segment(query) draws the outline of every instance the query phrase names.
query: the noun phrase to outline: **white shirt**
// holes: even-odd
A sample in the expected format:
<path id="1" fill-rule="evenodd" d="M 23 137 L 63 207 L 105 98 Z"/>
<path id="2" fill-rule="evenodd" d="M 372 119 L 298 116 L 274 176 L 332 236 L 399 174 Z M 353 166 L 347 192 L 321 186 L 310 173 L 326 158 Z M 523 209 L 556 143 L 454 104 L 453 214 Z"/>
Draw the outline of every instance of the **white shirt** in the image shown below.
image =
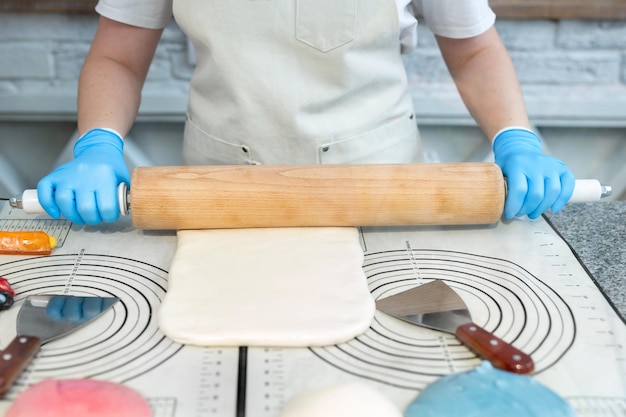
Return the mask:
<path id="1" fill-rule="evenodd" d="M 488 0 L 395 0 L 398 12 L 399 34 L 403 54 L 412 51 L 417 45 L 417 19 L 420 15 L 431 31 L 437 35 L 453 38 L 464 38 L 476 36 L 482 33 L 495 23 L 495 15 L 489 6 Z M 95 11 L 108 18 L 131 25 L 154 29 L 161 29 L 168 25 L 172 18 L 172 0 L 99 0 Z"/>

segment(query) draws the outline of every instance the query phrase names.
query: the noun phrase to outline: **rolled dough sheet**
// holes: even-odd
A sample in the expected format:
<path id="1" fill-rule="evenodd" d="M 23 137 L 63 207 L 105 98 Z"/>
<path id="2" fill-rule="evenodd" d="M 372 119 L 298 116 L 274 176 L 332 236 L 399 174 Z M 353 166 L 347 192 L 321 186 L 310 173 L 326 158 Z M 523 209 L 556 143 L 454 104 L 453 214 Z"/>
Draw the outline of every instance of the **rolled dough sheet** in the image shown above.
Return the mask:
<path id="1" fill-rule="evenodd" d="M 167 293 L 158 314 L 161 330 L 170 338 L 181 343 L 208 346 L 243 346 L 294 347 L 331 345 L 349 340 L 363 333 L 369 326 L 374 315 L 375 305 L 367 286 L 366 277 L 362 269 L 363 253 L 356 228 L 348 227 L 326 228 L 277 228 L 255 229 L 199 230 L 178 231 L 177 249 L 170 268 Z"/>

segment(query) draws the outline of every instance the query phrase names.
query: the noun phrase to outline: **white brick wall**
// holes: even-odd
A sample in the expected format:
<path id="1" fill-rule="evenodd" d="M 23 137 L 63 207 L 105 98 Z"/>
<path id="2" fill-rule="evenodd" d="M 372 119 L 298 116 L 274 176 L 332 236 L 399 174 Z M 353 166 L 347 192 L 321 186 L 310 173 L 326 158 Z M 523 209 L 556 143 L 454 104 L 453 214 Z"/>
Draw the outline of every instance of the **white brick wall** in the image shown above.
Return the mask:
<path id="1" fill-rule="evenodd" d="M 621 189 L 626 189 L 626 172 L 622 166 L 626 149 L 626 21 L 536 20 L 503 20 L 497 22 L 498 30 L 510 53 L 517 69 L 532 120 L 556 155 L 573 164 L 576 175 L 597 175 Z M 97 23 L 96 15 L 30 14 L 0 14 L 0 196 L 31 186 L 60 160 L 56 158 L 73 130 L 75 122 L 77 78 Z M 419 29 L 419 48 L 404 58 L 413 93 L 417 119 L 421 126 L 425 144 L 445 160 L 481 158 L 490 149 L 473 124 L 452 83 L 431 33 L 422 25 Z M 185 37 L 173 22 L 165 31 L 148 76 L 138 124 L 131 133 L 138 162 L 152 160 L 158 163 L 177 164 L 180 158 L 180 146 L 189 78 L 193 70 L 194 56 Z M 145 121 L 169 122 L 156 126 Z M 450 139 L 442 142 L 440 136 Z M 588 155 L 596 155 L 589 161 Z"/>
<path id="2" fill-rule="evenodd" d="M 626 125 L 626 22 L 622 21 L 540 20 L 501 20 L 496 25 L 516 65 L 532 117 L 538 119 L 618 125 Z M 76 80 L 98 20 L 94 15 L 33 14 L 0 14 L 0 117 L 35 115 L 72 118 L 75 110 Z M 186 101 L 187 82 L 193 69 L 186 39 L 173 23 L 165 32 L 156 54 L 144 91 L 143 115 L 156 114 L 169 117 L 182 117 Z M 404 57 L 414 92 L 418 117 L 422 112 L 425 118 L 446 118 L 467 120 L 467 115 L 461 104 L 430 32 L 423 25 L 419 30 L 419 48 L 413 53 Z"/>
<path id="3" fill-rule="evenodd" d="M 0 118 L 60 118 L 73 119 L 75 112 L 75 100 L 78 76 L 97 24 L 97 17 L 92 15 L 34 14 L 0 13 Z M 146 86 L 147 107 L 149 112 L 163 111 L 170 117 L 182 117 L 186 101 L 187 82 L 193 69 L 187 59 L 187 43 L 185 37 L 173 23 L 165 32 L 150 70 Z M 164 99 L 168 101 L 162 105 L 158 103 Z"/>
<path id="4" fill-rule="evenodd" d="M 496 23 L 500 35 L 508 50 L 516 67 L 532 119 L 544 123 L 563 125 L 587 124 L 626 126 L 626 21 L 605 22 L 601 21 L 566 20 L 561 21 L 543 20 L 501 20 Z M 419 27 L 419 49 L 404 58 L 415 95 L 418 114 L 422 113 L 426 119 L 452 118 L 463 114 L 462 106 L 455 99 L 456 93 L 451 85 L 451 80 L 437 50 L 433 36 L 426 27 Z"/>
<path id="5" fill-rule="evenodd" d="M 0 62 L 7 63 L 11 65 L 0 65 L 0 78 L 8 80 L 13 79 L 31 79 L 35 80 L 44 79 L 49 79 L 54 76 L 53 69 L 53 61 L 47 50 L 44 46 L 31 43 L 18 41 L 0 45 Z"/>

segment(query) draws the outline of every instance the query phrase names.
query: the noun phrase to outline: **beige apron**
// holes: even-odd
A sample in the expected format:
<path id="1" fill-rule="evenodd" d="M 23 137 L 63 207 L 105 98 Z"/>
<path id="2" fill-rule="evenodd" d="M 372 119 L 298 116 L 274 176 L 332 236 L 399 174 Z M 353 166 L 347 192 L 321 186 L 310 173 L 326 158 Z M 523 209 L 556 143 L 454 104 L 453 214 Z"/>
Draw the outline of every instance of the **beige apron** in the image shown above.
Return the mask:
<path id="1" fill-rule="evenodd" d="M 191 81 L 183 151 L 184 162 L 188 164 L 308 164 L 414 162 L 421 158 L 420 145 L 404 68 L 399 51 L 398 20 L 395 0 L 173 0 L 176 21 L 193 42 L 197 57 L 197 66 Z"/>

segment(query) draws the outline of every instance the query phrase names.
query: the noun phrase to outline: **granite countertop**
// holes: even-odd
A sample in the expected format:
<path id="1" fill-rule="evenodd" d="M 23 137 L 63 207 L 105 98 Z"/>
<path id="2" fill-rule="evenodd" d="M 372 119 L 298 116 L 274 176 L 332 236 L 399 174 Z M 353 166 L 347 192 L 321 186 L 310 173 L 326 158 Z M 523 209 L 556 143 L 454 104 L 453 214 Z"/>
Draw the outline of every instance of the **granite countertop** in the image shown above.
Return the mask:
<path id="1" fill-rule="evenodd" d="M 570 246 L 590 273 L 598 286 L 626 323 L 626 201 L 602 201 L 593 203 L 584 203 L 567 205 L 561 212 L 556 214 L 548 213 L 544 215 Z"/>

